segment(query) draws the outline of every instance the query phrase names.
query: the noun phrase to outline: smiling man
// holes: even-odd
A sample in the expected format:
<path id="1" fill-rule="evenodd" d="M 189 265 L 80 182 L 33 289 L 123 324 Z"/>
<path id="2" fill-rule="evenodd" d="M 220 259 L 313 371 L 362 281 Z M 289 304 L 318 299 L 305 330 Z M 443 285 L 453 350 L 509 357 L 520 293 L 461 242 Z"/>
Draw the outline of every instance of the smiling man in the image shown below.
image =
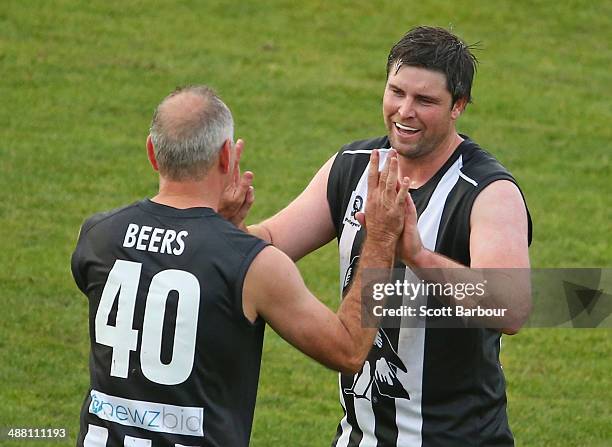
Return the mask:
<path id="1" fill-rule="evenodd" d="M 289 206 L 261 224 L 248 227 L 249 231 L 270 242 L 296 260 L 337 237 L 339 246 L 342 295 L 347 293 L 365 236 L 363 224 L 355 218 L 368 192 L 367 177 L 371 151 L 380 147 L 383 154 L 392 148 L 398 153 L 400 177 L 409 177 L 414 219 L 406 221 L 398 249 L 407 272 L 428 268 L 452 268 L 460 272 L 467 268 L 529 268 L 528 246 L 531 239 L 531 221 L 522 195 L 512 175 L 491 155 L 466 136 L 457 132 L 455 124 L 471 100 L 471 88 L 477 61 L 466 44 L 447 30 L 431 27 L 417 27 L 406 34 L 390 51 L 382 107 L 387 136 L 350 143 L 329 159 L 306 188 Z M 514 444 L 506 413 L 505 382 L 499 359 L 501 333 L 515 334 L 527 317 L 530 303 L 528 295 L 514 294 L 511 300 L 497 302 L 498 307 L 510 309 L 502 323 L 504 329 L 445 329 L 432 327 L 430 318 L 420 327 L 381 329 L 361 371 L 356 374 L 342 374 L 340 378 L 340 400 L 344 413 L 333 442 L 333 446 L 508 446 Z M 248 188 L 253 175 L 247 174 L 234 196 L 240 198 L 225 206 L 228 216 L 242 214 L 249 201 Z"/>

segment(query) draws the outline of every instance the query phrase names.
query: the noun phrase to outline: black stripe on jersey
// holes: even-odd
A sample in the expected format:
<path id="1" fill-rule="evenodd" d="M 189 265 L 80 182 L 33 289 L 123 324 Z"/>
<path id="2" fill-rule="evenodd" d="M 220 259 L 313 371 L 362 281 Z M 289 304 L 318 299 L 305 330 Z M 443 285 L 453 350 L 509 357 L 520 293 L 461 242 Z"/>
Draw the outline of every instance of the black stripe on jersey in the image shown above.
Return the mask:
<path id="1" fill-rule="evenodd" d="M 340 381 L 341 391 L 343 395 L 346 420 L 350 428 L 350 433 L 348 445 L 359 445 L 363 437 L 363 433 L 359 427 L 356 418 L 356 414 L 354 404 L 354 396 L 345 394 L 343 390 L 352 388 L 356 376 L 351 375 L 341 374 L 340 377 Z M 338 424 L 337 435 L 332 445 L 335 447 L 343 431 L 340 423 Z"/>
<path id="2" fill-rule="evenodd" d="M 436 173 L 432 177 L 432 178 L 419 188 L 410 190 L 411 197 L 415 205 L 417 212 L 417 216 L 420 216 L 428 206 L 430 200 L 440 181 L 449 169 L 457 160 L 461 152 L 456 150 Z M 444 206 L 444 204 L 436 204 L 436 206 Z"/>

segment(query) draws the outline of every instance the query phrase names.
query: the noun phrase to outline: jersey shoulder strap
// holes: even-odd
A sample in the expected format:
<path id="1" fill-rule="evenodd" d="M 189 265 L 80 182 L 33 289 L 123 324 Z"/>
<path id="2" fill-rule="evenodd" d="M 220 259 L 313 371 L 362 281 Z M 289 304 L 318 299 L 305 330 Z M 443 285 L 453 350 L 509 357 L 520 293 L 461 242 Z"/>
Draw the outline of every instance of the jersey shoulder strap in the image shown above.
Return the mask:
<path id="1" fill-rule="evenodd" d="M 528 222 L 528 243 L 530 244 L 532 240 L 533 227 L 531 218 L 525 197 L 517 181 L 509 170 L 499 162 L 496 158 L 473 141 L 467 138 L 462 144 L 461 151 L 462 162 L 461 173 L 461 178 L 472 185 L 468 209 L 469 207 L 470 211 L 476 197 L 488 186 L 492 183 L 499 180 L 506 180 L 515 184 L 519 190 L 523 198 L 527 214 Z"/>

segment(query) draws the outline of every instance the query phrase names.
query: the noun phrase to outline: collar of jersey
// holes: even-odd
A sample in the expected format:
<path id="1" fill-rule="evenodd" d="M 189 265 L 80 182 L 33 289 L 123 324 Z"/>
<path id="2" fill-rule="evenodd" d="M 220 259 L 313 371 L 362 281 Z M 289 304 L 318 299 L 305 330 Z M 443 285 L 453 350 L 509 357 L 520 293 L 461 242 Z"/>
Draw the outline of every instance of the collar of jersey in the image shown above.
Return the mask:
<path id="1" fill-rule="evenodd" d="M 139 202 L 138 205 L 144 210 L 150 213 L 165 216 L 187 218 L 193 218 L 211 216 L 216 214 L 212 208 L 208 207 L 197 207 L 182 209 L 176 208 L 166 205 L 154 202 L 147 198 Z"/>

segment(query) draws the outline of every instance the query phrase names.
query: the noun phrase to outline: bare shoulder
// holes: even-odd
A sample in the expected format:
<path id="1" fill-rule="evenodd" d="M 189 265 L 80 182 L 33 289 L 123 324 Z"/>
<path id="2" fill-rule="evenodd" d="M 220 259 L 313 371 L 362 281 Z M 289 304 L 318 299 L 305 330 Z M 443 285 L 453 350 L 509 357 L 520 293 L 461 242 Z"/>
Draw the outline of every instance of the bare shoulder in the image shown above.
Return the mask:
<path id="1" fill-rule="evenodd" d="M 247 273 L 247 277 L 251 276 L 254 279 L 259 283 L 265 284 L 279 282 L 274 280 L 284 275 L 297 269 L 293 261 L 283 252 L 274 246 L 270 244 L 259 252 L 252 262 Z"/>
<path id="2" fill-rule="evenodd" d="M 471 268 L 517 268 L 529 266 L 528 243 L 528 219 L 526 206 L 522 195 L 519 189 L 513 182 L 506 180 L 498 180 L 487 186 L 477 197 L 472 208 L 470 219 L 470 248 Z"/>
<path id="3" fill-rule="evenodd" d="M 246 317 L 251 321 L 255 320 L 267 303 L 272 302 L 277 298 L 291 292 L 291 288 L 304 285 L 297 268 L 291 259 L 284 253 L 275 247 L 270 245 L 261 250 L 253 260 L 245 276 L 242 295 L 243 303 L 243 310 Z"/>
<path id="4" fill-rule="evenodd" d="M 524 221 L 526 226 L 527 221 L 526 219 L 527 215 L 525 203 L 522 195 L 516 184 L 508 180 L 499 180 L 493 182 L 484 188 L 482 192 L 476 197 L 472 210 L 472 225 L 474 221 L 480 217 L 488 217 L 492 219 L 500 218 Z"/>

